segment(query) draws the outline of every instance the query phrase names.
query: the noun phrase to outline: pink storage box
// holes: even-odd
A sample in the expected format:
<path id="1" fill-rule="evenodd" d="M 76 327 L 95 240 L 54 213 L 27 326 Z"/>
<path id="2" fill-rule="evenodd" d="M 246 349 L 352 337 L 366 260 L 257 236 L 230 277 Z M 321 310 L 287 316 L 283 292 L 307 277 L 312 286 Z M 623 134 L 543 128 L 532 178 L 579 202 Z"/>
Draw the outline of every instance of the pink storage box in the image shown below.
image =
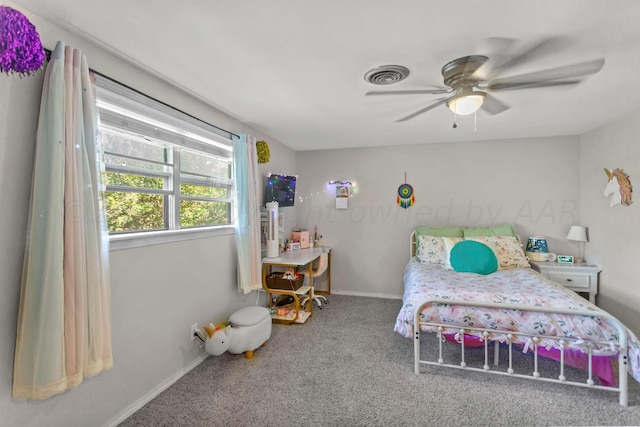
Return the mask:
<path id="1" fill-rule="evenodd" d="M 300 232 L 292 232 L 291 235 L 291 240 L 295 242 L 297 240 L 300 244 L 300 248 L 302 249 L 309 248 L 310 246 L 310 235 L 308 231 L 302 231 Z"/>

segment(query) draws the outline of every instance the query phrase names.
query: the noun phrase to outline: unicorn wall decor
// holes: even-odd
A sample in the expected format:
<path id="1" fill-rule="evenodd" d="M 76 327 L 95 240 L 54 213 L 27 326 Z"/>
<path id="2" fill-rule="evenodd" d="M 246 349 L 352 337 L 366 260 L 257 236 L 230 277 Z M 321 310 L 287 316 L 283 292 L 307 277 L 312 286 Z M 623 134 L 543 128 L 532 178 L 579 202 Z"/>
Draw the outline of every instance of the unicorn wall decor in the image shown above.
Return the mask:
<path id="1" fill-rule="evenodd" d="M 612 207 L 619 204 L 624 206 L 628 206 L 632 204 L 632 186 L 630 182 L 628 174 L 625 173 L 623 169 L 619 169 L 617 168 L 612 170 L 605 168 L 603 168 L 608 178 L 608 182 L 604 190 L 604 197 L 611 195 L 610 207 Z"/>

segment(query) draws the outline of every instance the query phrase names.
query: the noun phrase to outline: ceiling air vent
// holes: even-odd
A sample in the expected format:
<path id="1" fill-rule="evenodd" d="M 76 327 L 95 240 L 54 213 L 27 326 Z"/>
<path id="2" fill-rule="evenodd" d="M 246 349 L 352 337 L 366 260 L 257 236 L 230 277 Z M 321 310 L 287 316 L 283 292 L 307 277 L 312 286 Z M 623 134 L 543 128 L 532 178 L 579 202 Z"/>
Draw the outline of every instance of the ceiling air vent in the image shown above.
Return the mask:
<path id="1" fill-rule="evenodd" d="M 384 65 L 386 66 L 381 66 L 368 71 L 364 76 L 364 78 L 367 82 L 378 85 L 387 85 L 399 82 L 405 79 L 409 74 L 409 70 L 405 67 L 397 65 Z"/>

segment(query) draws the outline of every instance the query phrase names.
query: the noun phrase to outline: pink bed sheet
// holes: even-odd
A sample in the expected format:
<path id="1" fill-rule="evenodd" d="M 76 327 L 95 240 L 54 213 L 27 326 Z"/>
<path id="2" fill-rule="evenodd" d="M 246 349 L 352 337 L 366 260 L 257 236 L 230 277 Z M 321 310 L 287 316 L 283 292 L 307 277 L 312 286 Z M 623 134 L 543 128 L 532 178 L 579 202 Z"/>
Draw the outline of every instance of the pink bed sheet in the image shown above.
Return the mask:
<path id="1" fill-rule="evenodd" d="M 592 356 L 592 374 L 599 379 L 601 385 L 609 387 L 616 387 L 616 372 L 614 368 L 614 362 L 616 358 L 612 356 Z M 564 359 L 564 363 L 571 366 L 588 372 L 588 355 L 579 350 L 565 349 Z M 560 350 L 553 348 L 538 347 L 538 355 L 557 361 L 561 360 Z M 470 347 L 477 347 L 484 346 L 484 342 L 478 337 L 470 335 L 465 335 L 465 346 Z M 454 344 L 459 344 L 456 334 L 444 334 L 445 339 Z M 525 346 L 517 345 L 518 348 L 522 350 Z"/>
<path id="2" fill-rule="evenodd" d="M 427 300 L 451 300 L 453 304 L 435 304 L 424 308 L 420 313 L 421 321 L 453 325 L 442 332 L 455 334 L 459 328 L 476 327 L 496 331 L 487 337 L 492 341 L 507 342 L 506 335 L 497 331 L 513 331 L 533 335 L 543 335 L 567 338 L 565 349 L 565 357 L 569 354 L 566 350 L 574 350 L 577 355 L 588 352 L 582 339 L 588 338 L 601 344 L 593 349 L 593 356 L 604 356 L 603 369 L 609 356 L 617 357 L 619 332 L 605 317 L 598 315 L 605 312 L 570 290 L 549 280 L 530 268 L 518 268 L 510 270 L 501 270 L 488 275 L 456 272 L 441 265 L 424 264 L 412 258 L 405 269 L 403 305 L 397 317 L 394 330 L 407 338 L 413 337 L 414 312 Z M 542 313 L 502 309 L 492 309 L 455 305 L 455 301 L 472 301 L 483 303 L 550 307 L 568 310 L 592 311 L 594 316 L 580 316 Z M 640 344 L 634 333 L 624 327 L 627 338 L 627 350 L 630 372 L 636 381 L 640 381 Z M 548 357 L 558 356 L 558 343 L 554 340 L 544 340 L 539 343 L 539 348 L 549 349 Z M 566 358 L 578 367 L 585 366 L 585 359 L 573 355 Z M 610 376 L 598 367 L 598 375 L 605 381 L 610 381 Z M 526 347 L 526 338 L 516 337 L 515 343 Z M 436 332 L 438 328 L 424 325 L 423 331 Z"/>

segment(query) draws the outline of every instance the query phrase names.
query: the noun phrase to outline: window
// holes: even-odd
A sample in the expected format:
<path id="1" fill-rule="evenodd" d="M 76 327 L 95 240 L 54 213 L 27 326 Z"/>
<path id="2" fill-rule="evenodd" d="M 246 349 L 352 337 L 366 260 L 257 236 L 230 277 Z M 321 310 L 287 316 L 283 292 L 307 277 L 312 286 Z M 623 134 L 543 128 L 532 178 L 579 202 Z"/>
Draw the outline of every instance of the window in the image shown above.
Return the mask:
<path id="1" fill-rule="evenodd" d="M 111 236 L 140 237 L 199 229 L 213 229 L 232 225 L 234 209 L 233 195 L 231 134 L 214 127 L 104 77 L 96 74 L 97 104 L 100 115 L 100 135 L 105 161 L 105 202 L 108 230 Z"/>

